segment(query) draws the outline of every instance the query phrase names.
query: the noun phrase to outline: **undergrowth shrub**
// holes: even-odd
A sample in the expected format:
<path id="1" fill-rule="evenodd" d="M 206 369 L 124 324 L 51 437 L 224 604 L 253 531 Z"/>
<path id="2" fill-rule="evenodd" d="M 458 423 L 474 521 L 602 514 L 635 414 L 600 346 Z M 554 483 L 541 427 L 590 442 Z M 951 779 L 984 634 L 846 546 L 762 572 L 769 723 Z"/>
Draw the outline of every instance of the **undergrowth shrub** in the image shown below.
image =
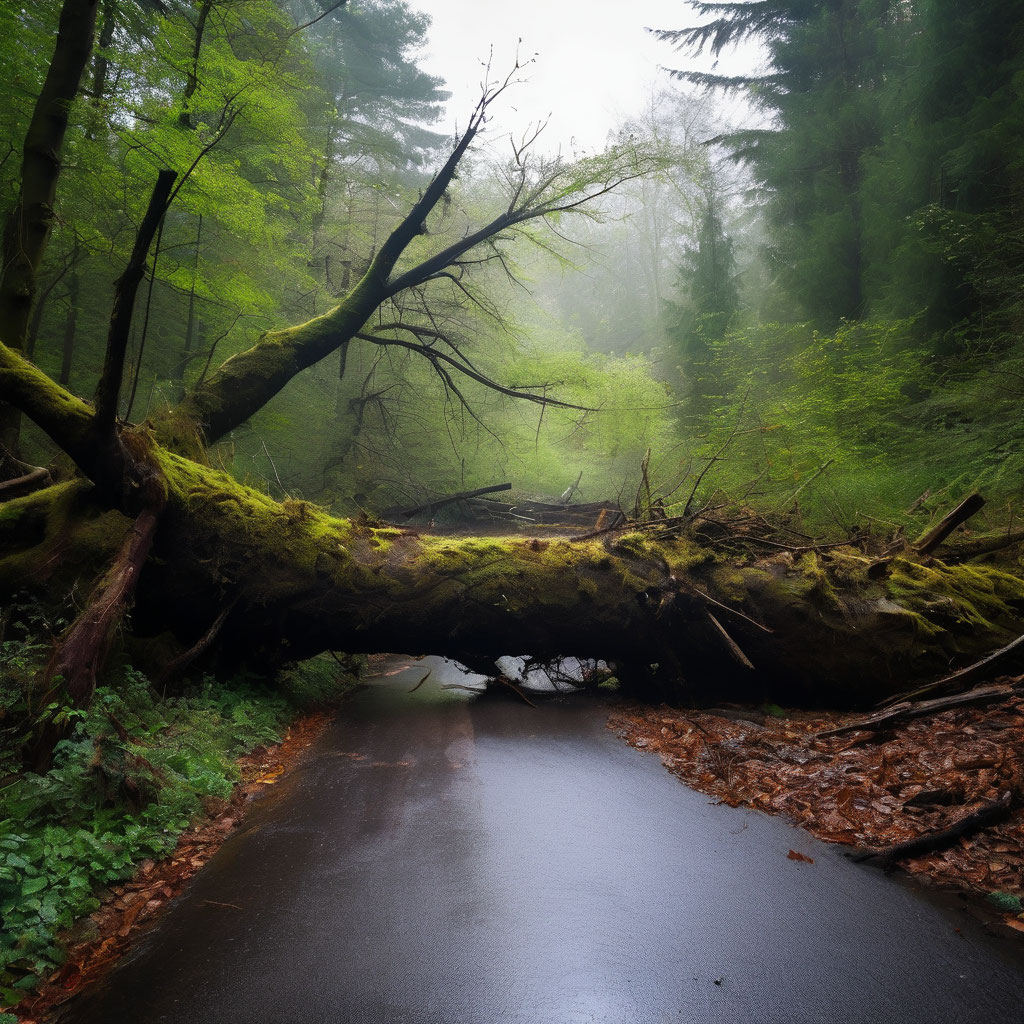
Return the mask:
<path id="1" fill-rule="evenodd" d="M 142 674 L 130 667 L 120 668 L 98 689 L 88 711 L 79 712 L 72 735 L 57 746 L 52 769 L 44 775 L 14 771 L 16 753 L 10 741 L 18 730 L 8 730 L 0 775 L 0 1005 L 16 1003 L 63 959 L 58 934 L 98 908 L 103 888 L 130 878 L 139 859 L 161 857 L 173 850 L 182 831 L 197 817 L 207 798 L 228 798 L 239 777 L 235 759 L 251 749 L 278 741 L 297 706 L 336 698 L 353 681 L 336 663 L 315 659 L 304 668 L 290 670 L 282 688 L 241 676 L 224 681 L 206 677 L 176 696 L 161 698 Z M 22 629 L 17 637 L 0 643 L 0 706 L 21 721 L 32 676 L 51 648 Z"/>

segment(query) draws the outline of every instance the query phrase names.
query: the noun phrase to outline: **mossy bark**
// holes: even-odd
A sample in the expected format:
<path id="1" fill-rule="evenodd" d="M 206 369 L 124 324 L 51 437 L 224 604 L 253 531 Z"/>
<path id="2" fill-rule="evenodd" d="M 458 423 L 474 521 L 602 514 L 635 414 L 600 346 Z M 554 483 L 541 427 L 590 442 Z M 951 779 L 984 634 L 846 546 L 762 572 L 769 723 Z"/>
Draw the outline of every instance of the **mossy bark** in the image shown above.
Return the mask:
<path id="1" fill-rule="evenodd" d="M 972 659 L 1024 630 L 1024 579 L 1001 568 L 894 560 L 884 578 L 872 578 L 869 561 L 853 550 L 733 563 L 683 537 L 659 542 L 640 532 L 587 541 L 430 537 L 332 517 L 312 503 L 275 501 L 219 472 L 156 447 L 153 452 L 167 486 L 167 500 L 148 567 L 140 582 L 133 622 L 136 633 L 156 635 L 171 627 L 186 646 L 203 633 L 226 605 L 236 602 L 220 636 L 221 647 L 257 661 L 307 657 L 320 651 L 437 653 L 481 665 L 503 654 L 594 657 L 615 661 L 630 680 L 668 698 L 720 700 L 727 695 L 841 706 L 861 704 Z M 122 542 L 130 520 L 96 503 L 94 490 L 72 483 L 4 504 L 0 518 L 0 587 L 9 592 L 30 582 L 40 567 L 49 566 L 49 588 L 68 586 L 68 577 L 102 563 Z M 755 667 L 745 668 L 709 613 Z"/>
<path id="2" fill-rule="evenodd" d="M 36 279 L 55 219 L 54 206 L 70 109 L 91 52 L 98 0 L 63 0 L 53 56 L 33 110 L 23 146 L 19 191 L 7 216 L 2 236 L 3 272 L 0 276 L 0 340 L 16 350 L 23 349 L 36 290 Z M 17 405 L 2 403 L 0 407 L 0 443 L 12 452 L 18 448 L 19 416 Z"/>

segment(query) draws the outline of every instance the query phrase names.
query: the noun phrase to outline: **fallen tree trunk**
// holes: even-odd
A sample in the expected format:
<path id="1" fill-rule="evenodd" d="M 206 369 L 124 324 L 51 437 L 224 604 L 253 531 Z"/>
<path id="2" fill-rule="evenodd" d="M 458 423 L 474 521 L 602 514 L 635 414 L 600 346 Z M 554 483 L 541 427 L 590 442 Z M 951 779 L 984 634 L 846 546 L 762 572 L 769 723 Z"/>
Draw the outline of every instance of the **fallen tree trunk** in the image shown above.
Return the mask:
<path id="1" fill-rule="evenodd" d="M 322 651 L 438 653 L 483 667 L 502 654 L 528 654 L 541 659 L 573 655 L 614 660 L 621 677 L 655 697 L 717 701 L 728 695 L 838 706 L 861 706 L 916 679 L 935 677 L 953 659 L 971 660 L 999 643 L 1005 629 L 1018 628 L 1024 580 L 990 566 L 954 567 L 895 559 L 884 579 L 869 578 L 870 560 L 853 549 L 794 557 L 782 551 L 740 565 L 682 535 L 659 540 L 645 533 L 619 531 L 581 542 L 514 537 L 446 539 L 334 518 L 310 502 L 273 500 L 230 477 L 153 445 L 149 454 L 167 487 L 167 500 L 136 598 L 133 623 L 136 636 L 156 637 L 170 628 L 183 648 L 194 646 L 231 602 L 236 609 L 223 625 L 217 645 L 222 654 L 259 663 L 303 658 Z M 48 593 L 60 592 L 115 553 L 132 520 L 109 508 L 98 490 L 81 480 L 5 503 L 0 518 L 0 593 L 22 589 L 38 576 Z"/>

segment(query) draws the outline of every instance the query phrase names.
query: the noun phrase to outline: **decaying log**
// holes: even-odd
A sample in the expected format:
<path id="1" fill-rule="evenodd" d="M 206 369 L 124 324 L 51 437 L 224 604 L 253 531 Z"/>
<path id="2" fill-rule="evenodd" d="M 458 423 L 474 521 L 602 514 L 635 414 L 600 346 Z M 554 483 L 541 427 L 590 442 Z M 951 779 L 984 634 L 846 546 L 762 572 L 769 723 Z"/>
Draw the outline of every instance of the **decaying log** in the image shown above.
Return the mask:
<path id="1" fill-rule="evenodd" d="M 985 500 L 979 493 L 973 492 L 952 510 L 937 524 L 922 535 L 913 546 L 919 555 L 927 555 L 934 551 L 950 533 L 980 510 L 985 504 Z"/>
<path id="2" fill-rule="evenodd" d="M 1011 814 L 1014 804 L 1013 794 L 1008 791 L 995 800 L 986 802 L 973 811 L 966 814 L 948 827 L 889 847 L 859 852 L 850 857 L 856 862 L 874 860 L 882 866 L 891 865 L 900 860 L 920 856 L 950 847 L 959 839 L 1006 820 Z"/>
<path id="3" fill-rule="evenodd" d="M 864 730 L 875 732 L 918 718 L 925 717 L 956 708 L 993 704 L 1024 692 L 1024 676 L 1013 683 L 978 687 L 968 692 L 926 701 L 900 703 L 889 709 L 838 727 L 817 733 L 814 739 L 821 739 Z"/>
<path id="4" fill-rule="evenodd" d="M 614 502 L 603 502 L 564 504 L 534 500 L 526 500 L 510 504 L 487 498 L 474 498 L 468 502 L 470 509 L 477 518 L 512 525 L 527 523 L 550 526 L 589 526 L 596 523 L 603 515 L 614 514 L 618 518 L 619 514 Z"/>
<path id="5" fill-rule="evenodd" d="M 946 560 L 965 561 L 973 558 L 1003 550 L 1014 545 L 1024 543 L 1024 530 L 1019 530 L 998 535 L 981 537 L 969 542 L 958 543 L 954 549 L 944 556 Z"/>

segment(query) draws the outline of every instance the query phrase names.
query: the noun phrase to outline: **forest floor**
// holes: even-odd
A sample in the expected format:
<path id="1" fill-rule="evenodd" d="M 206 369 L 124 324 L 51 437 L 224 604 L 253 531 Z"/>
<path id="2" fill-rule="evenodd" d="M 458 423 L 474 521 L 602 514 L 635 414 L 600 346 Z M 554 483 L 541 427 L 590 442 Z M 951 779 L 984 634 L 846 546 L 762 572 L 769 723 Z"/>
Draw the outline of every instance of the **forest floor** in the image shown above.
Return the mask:
<path id="1" fill-rule="evenodd" d="M 102 905 L 67 934 L 67 958 L 64 964 L 19 1005 L 11 1009 L 20 1024 L 36 1024 L 107 970 L 151 927 L 169 904 L 241 823 L 250 804 L 301 762 L 310 745 L 327 729 L 333 714 L 316 710 L 293 721 L 281 743 L 258 747 L 236 760 L 241 779 L 228 799 L 209 798 L 204 801 L 205 815 L 182 834 L 174 851 L 163 860 L 143 859 L 132 878 L 101 893 Z"/>
<path id="2" fill-rule="evenodd" d="M 637 749 L 658 754 L 667 768 L 687 785 L 729 804 L 784 815 L 822 840 L 867 850 L 884 848 L 949 828 L 969 813 L 1009 792 L 1018 798 L 1016 808 L 1002 822 L 961 837 L 942 850 L 898 860 L 900 865 L 915 875 L 984 897 L 1008 927 L 1024 934 L 1024 810 L 1018 802 L 1024 780 L 1024 695 L 1017 693 L 997 706 L 957 708 L 880 731 L 858 730 L 831 737 L 817 734 L 858 721 L 858 715 L 731 706 L 705 711 L 628 704 L 613 714 L 608 724 Z M 1020 683 L 1006 678 L 995 682 Z"/>

